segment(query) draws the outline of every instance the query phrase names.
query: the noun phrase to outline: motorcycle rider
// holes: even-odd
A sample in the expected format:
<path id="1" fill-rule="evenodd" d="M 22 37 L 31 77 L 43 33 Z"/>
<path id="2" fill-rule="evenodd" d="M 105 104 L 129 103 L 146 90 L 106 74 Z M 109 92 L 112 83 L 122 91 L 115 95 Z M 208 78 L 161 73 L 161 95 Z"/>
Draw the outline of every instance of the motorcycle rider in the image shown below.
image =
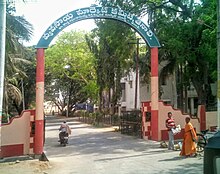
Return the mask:
<path id="1" fill-rule="evenodd" d="M 71 133 L 71 130 L 69 126 L 66 122 L 67 121 L 62 121 L 64 122 L 60 125 L 59 132 L 60 130 L 59 137 L 59 142 L 62 138 L 62 136 L 66 134 L 68 137 Z"/>

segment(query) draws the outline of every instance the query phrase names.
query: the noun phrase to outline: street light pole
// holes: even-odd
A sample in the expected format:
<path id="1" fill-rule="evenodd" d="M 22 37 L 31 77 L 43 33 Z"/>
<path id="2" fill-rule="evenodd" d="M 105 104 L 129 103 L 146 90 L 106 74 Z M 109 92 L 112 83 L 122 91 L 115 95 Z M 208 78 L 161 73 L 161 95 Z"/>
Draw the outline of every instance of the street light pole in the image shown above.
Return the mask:
<path id="1" fill-rule="evenodd" d="M 137 44 L 136 42 L 137 46 L 136 55 L 137 53 L 136 58 L 136 73 L 135 88 L 135 103 L 134 108 L 136 111 L 137 107 L 137 96 L 138 92 L 137 94 L 138 90 L 138 86 L 139 72 L 139 42 L 140 38 L 137 38 Z"/>
<path id="2" fill-rule="evenodd" d="M 220 130 L 220 0 L 218 0 L 217 3 L 217 57 L 218 65 L 217 69 L 218 75 L 218 85 L 217 100 L 218 101 L 217 104 L 217 110 L 218 126 L 218 130 Z"/>
<path id="3" fill-rule="evenodd" d="M 6 0 L 0 0 L 0 158 L 1 156 L 1 125 L 2 121 L 3 105 L 3 98 L 4 80 L 5 62 L 5 50 L 6 32 Z"/>
<path id="4" fill-rule="evenodd" d="M 138 90 L 139 92 L 138 87 L 139 82 L 138 84 L 139 76 L 139 45 L 142 44 L 146 44 L 144 43 L 140 43 L 140 39 L 142 38 L 136 38 L 136 42 L 130 42 L 127 44 L 136 44 L 137 46 L 136 55 L 137 53 L 136 58 L 136 73 L 135 88 L 135 98 L 134 105 L 134 109 L 137 109 L 137 100 Z"/>

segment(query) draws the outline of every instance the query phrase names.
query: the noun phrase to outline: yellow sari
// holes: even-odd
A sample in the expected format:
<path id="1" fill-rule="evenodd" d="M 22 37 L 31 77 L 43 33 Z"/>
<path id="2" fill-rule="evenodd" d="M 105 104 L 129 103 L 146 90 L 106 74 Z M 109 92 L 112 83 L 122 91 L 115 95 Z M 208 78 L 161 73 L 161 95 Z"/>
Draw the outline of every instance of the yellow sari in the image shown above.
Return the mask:
<path id="1" fill-rule="evenodd" d="M 181 156 L 188 156 L 192 155 L 196 153 L 196 145 L 194 141 L 192 141 L 197 139 L 196 133 L 191 123 L 190 122 L 185 125 L 185 130 L 183 143 L 181 152 L 180 153 Z"/>

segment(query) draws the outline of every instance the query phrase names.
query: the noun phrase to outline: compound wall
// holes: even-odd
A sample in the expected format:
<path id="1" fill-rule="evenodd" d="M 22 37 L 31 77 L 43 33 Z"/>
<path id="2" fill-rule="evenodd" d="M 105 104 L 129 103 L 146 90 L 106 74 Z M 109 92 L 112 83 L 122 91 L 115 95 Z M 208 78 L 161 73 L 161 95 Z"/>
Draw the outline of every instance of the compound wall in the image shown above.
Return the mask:
<path id="1" fill-rule="evenodd" d="M 34 124 L 35 110 L 24 110 L 20 116 L 17 116 L 10 120 L 10 122 L 2 125 L 2 131 L 1 133 L 2 137 L 1 143 L 2 141 L 1 148 L 0 158 L 6 157 L 19 156 L 25 155 L 29 155 L 33 154 L 34 140 Z"/>

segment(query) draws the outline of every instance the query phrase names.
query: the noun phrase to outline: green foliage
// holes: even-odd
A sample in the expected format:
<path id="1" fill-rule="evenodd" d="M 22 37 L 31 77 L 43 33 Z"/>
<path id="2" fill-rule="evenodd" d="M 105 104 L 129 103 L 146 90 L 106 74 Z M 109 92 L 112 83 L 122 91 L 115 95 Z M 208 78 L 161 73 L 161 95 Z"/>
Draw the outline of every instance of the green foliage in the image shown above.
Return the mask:
<path id="1" fill-rule="evenodd" d="M 12 116 L 4 112 L 3 111 L 2 118 L 2 123 L 5 124 L 3 123 L 8 123 L 9 121 L 10 118 L 11 120 Z"/>
<path id="2" fill-rule="evenodd" d="M 217 52 L 216 47 L 216 31 L 217 27 L 216 22 L 216 2 L 212 0 L 210 1 L 204 0 L 199 4 L 192 1 L 171 1 L 172 8 L 163 5 L 154 10 L 154 20 L 151 21 L 156 29 L 155 31 L 163 47 L 160 50 L 160 59 L 168 61 L 167 66 L 161 71 L 161 76 L 165 77 L 174 71 L 179 71 L 182 75 L 176 85 L 189 87 L 190 82 L 192 82 L 197 92 L 199 99 L 199 103 L 205 103 L 208 95 L 207 91 L 210 87 L 210 83 L 213 83 L 216 79 L 216 66 L 217 62 L 216 55 Z M 206 86 L 206 88 L 200 86 Z M 178 88 L 181 90 L 184 88 Z"/>
<path id="3" fill-rule="evenodd" d="M 148 15 L 148 24 L 155 33 L 159 40 L 162 46 L 159 50 L 159 57 L 160 61 L 166 61 L 167 64 L 159 75 L 161 75 L 160 79 L 176 71 L 177 75 L 181 73 L 177 80 L 177 85 L 188 87 L 187 86 L 192 82 L 197 91 L 200 103 L 204 103 L 208 95 L 206 89 L 200 87 L 203 86 L 210 88 L 210 84 L 217 80 L 217 75 L 216 68 L 217 60 L 216 58 L 217 52 L 216 40 L 217 28 L 216 0 L 203 0 L 199 1 L 191 0 L 183 0 L 179 1 L 173 0 L 168 1 L 166 0 L 150 0 L 146 1 L 140 0 L 98 0 L 103 5 L 108 5 L 122 8 L 122 9 L 133 13 L 138 16 Z"/>
<path id="4" fill-rule="evenodd" d="M 94 103 L 97 99 L 97 95 L 96 74 L 94 66 L 95 62 L 93 55 L 89 50 L 88 46 L 85 39 L 85 32 L 81 31 L 77 32 L 78 31 L 63 32 L 58 38 L 55 44 L 50 47 L 46 52 L 46 88 L 46 96 L 47 100 L 52 100 L 58 105 L 62 106 L 61 111 L 65 106 L 68 99 L 71 106 L 78 102 L 85 102 L 89 97 Z M 61 94 L 62 98 L 61 100 L 58 100 Z"/>
<path id="5" fill-rule="evenodd" d="M 114 106 L 120 98 L 121 94 L 121 89 L 120 80 L 124 71 L 129 69 L 128 63 L 132 56 L 134 48 L 134 45 L 130 45 L 129 42 L 133 37 L 134 39 L 134 34 L 133 30 L 126 25 L 122 23 L 111 20 L 95 20 L 98 28 L 92 31 L 94 32 L 89 36 L 87 36 L 87 42 L 96 59 L 96 63 L 97 83 L 99 87 L 100 108 L 102 105 L 106 105 L 102 99 L 102 95 L 103 91 L 108 91 L 108 93 L 111 89 L 113 93 L 112 98 L 109 98 L 109 101 L 104 101 L 110 104 L 111 102 Z"/>
<path id="6" fill-rule="evenodd" d="M 93 114 L 94 118 L 95 116 L 95 125 L 98 126 L 99 126 L 103 119 L 103 114 L 100 112 L 96 112 L 94 113 Z"/>
<path id="7" fill-rule="evenodd" d="M 20 114 L 23 108 L 21 103 L 22 99 L 21 90 L 21 82 L 25 82 L 24 86 L 28 88 L 32 88 L 33 87 L 26 83 L 26 79 L 28 75 L 29 77 L 29 72 L 27 71 L 28 67 L 33 67 L 31 62 L 29 61 L 31 57 L 30 53 L 31 51 L 25 48 L 21 43 L 23 41 L 29 41 L 32 35 L 33 26 L 22 16 L 14 16 L 15 9 L 12 3 L 7 3 L 6 10 L 6 67 L 4 89 L 4 111 L 6 116 L 10 113 L 16 112 Z M 29 97 L 27 102 L 32 102 L 31 98 Z M 32 69 L 32 72 L 36 70 Z"/>

